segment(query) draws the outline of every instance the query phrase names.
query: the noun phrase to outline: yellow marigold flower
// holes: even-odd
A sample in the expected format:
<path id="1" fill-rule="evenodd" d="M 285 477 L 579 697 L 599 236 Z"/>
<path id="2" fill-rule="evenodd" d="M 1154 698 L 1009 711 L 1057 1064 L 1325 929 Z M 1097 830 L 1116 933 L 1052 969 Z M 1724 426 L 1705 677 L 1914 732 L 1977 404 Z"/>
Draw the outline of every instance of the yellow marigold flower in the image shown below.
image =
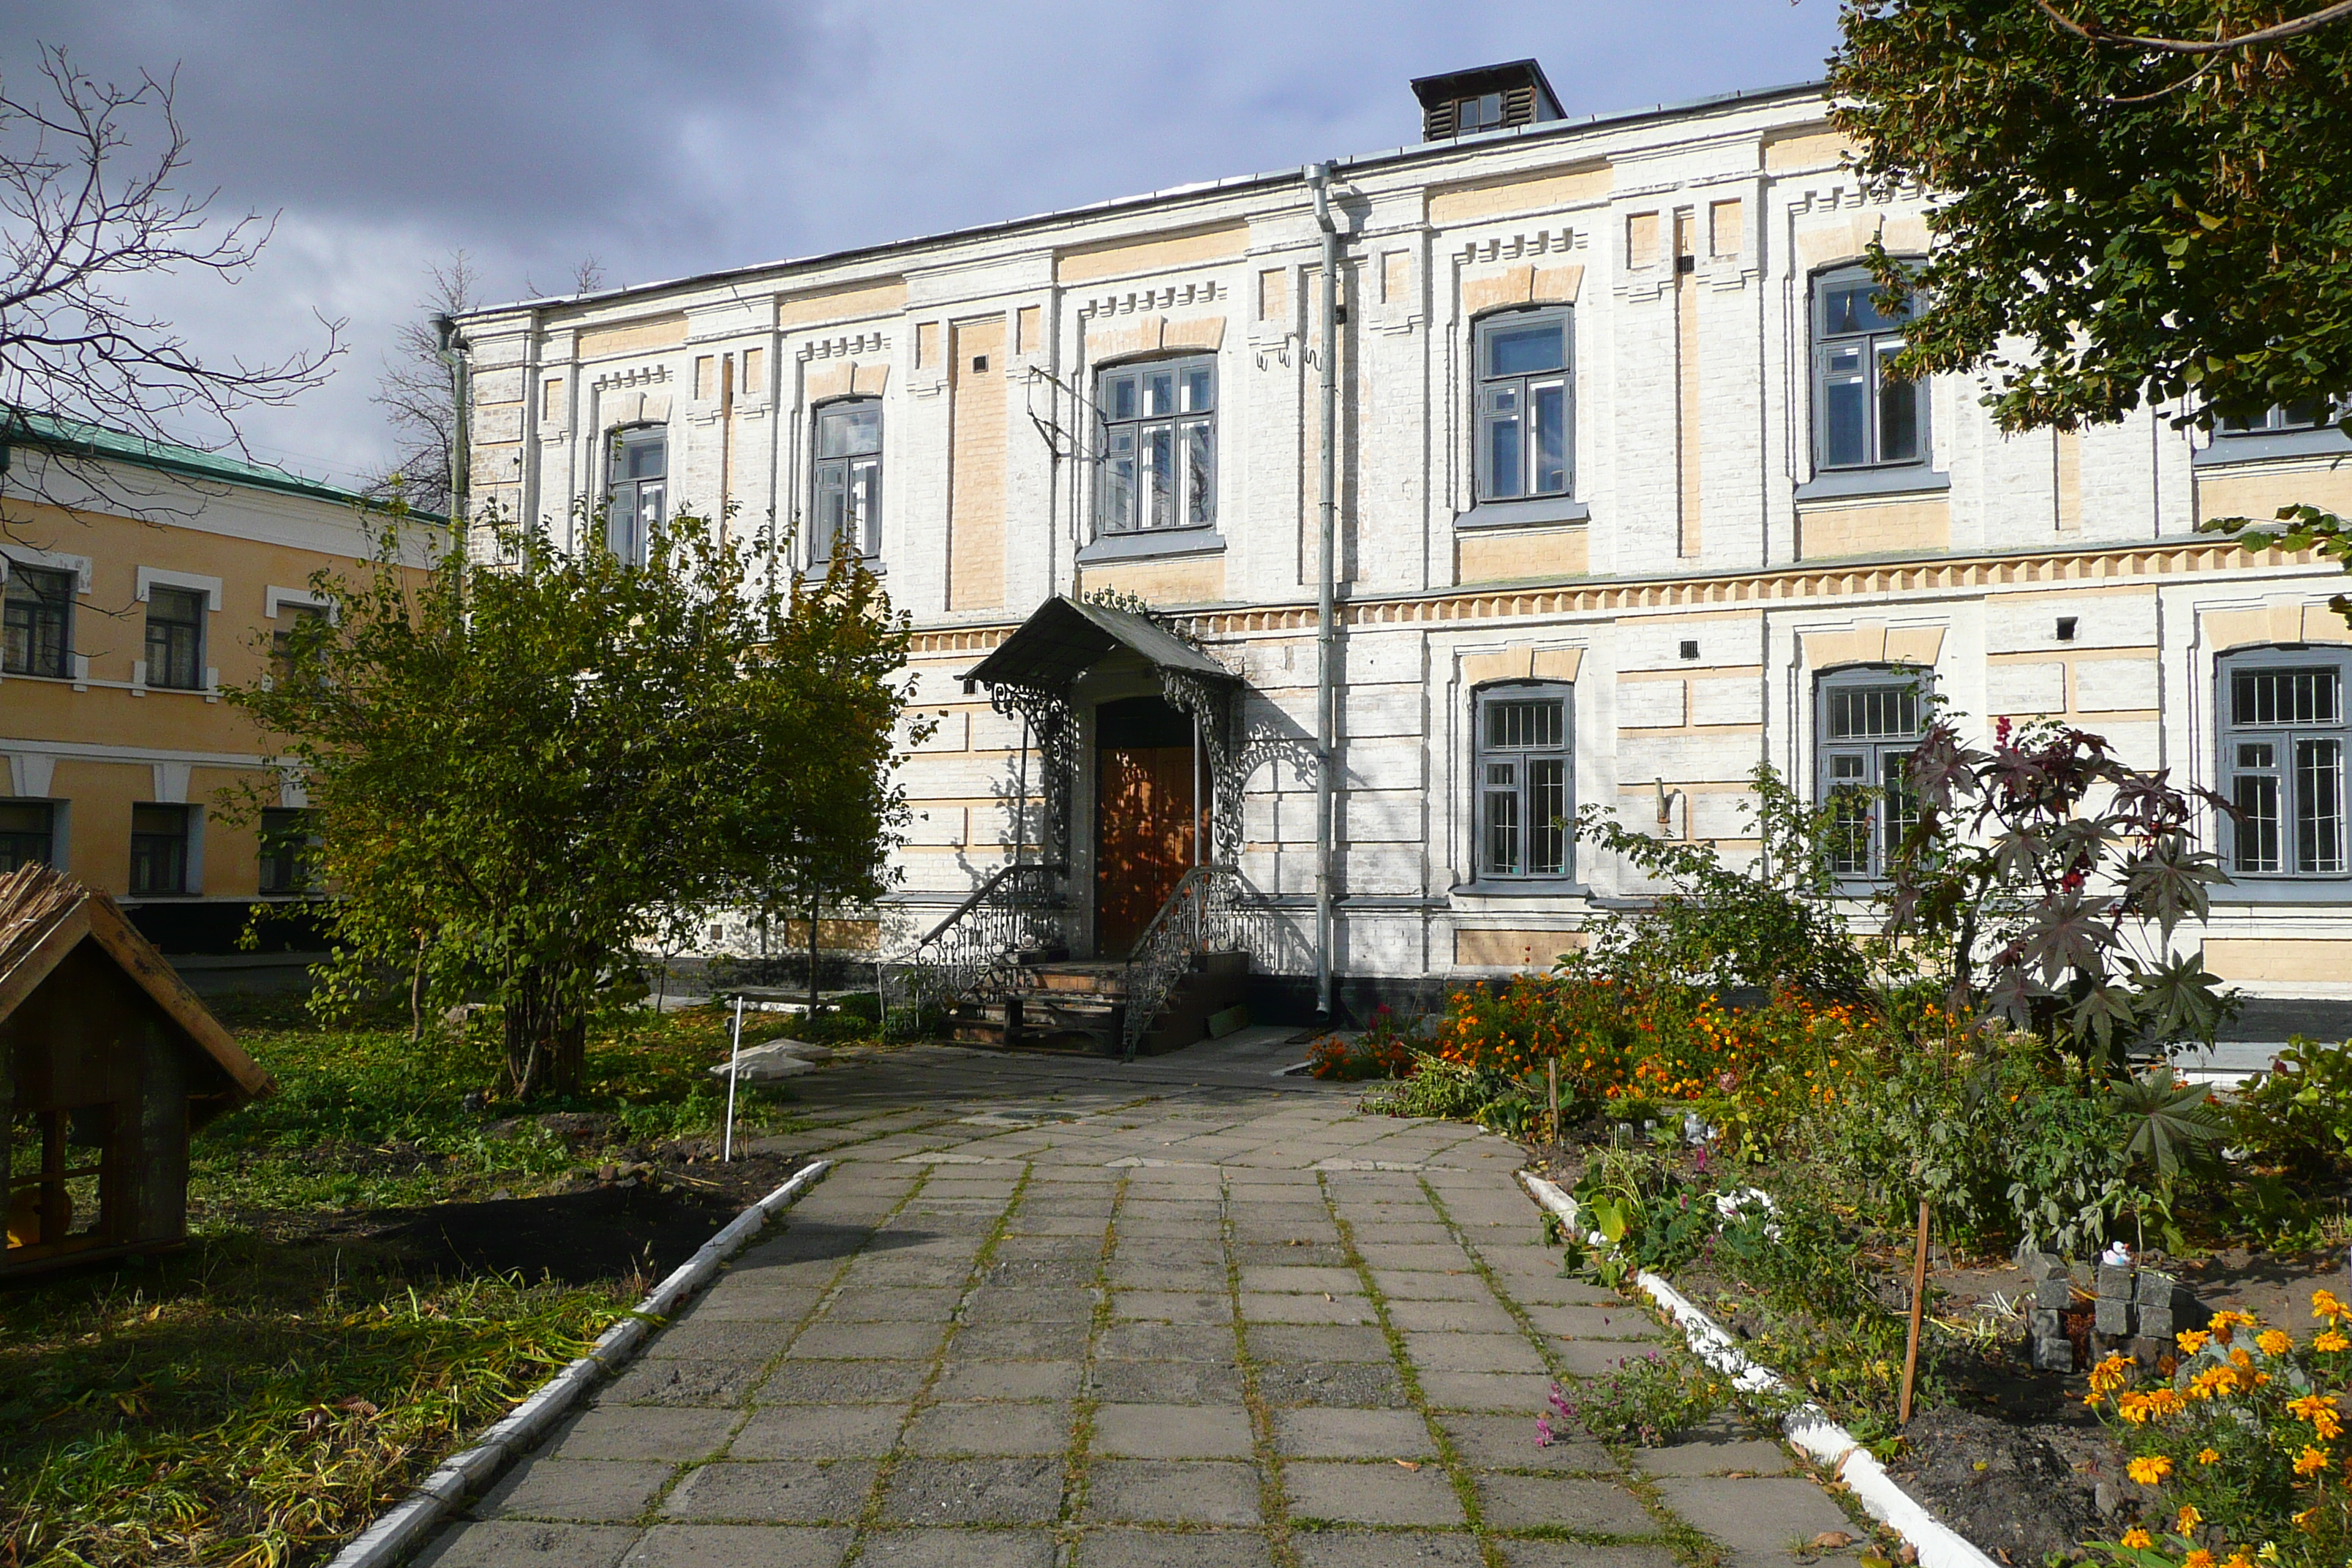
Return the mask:
<path id="1" fill-rule="evenodd" d="M 2196 1458 L 2198 1463 L 2202 1466 L 2209 1466 L 2218 1462 L 2221 1457 L 2217 1450 L 2209 1447 L 2200 1450 Z"/>
<path id="2" fill-rule="evenodd" d="M 2352 1315 L 2352 1310 L 2328 1289 L 2321 1289 L 2314 1291 L 2311 1299 L 2314 1317 L 2326 1320 L 2333 1323 Z"/>
<path id="3" fill-rule="evenodd" d="M 2191 1552 L 2184 1558 L 2182 1568 L 2214 1568 L 2214 1560 L 2210 1552 L 2203 1549 L 2198 1549 Z"/>
<path id="4" fill-rule="evenodd" d="M 2090 1384 L 2095 1390 L 2104 1391 L 2120 1387 L 2129 1381 L 2132 1364 L 2127 1359 L 2118 1354 L 2111 1353 L 2090 1372 Z"/>
<path id="5" fill-rule="evenodd" d="M 2156 1486 L 2172 1472 L 2172 1462 L 2168 1457 L 2157 1455 L 2137 1457 L 2130 1460 L 2127 1466 L 2127 1473 L 2134 1481 L 2143 1485 Z"/>
<path id="6" fill-rule="evenodd" d="M 2149 1400 L 2146 1394 L 2132 1392 L 2120 1394 L 2116 1401 L 2118 1415 L 2132 1425 L 2144 1424 L 2149 1413 Z"/>
<path id="7" fill-rule="evenodd" d="M 2297 1528 L 2309 1532 L 2315 1532 L 2317 1528 L 2317 1519 L 2320 1510 L 2318 1504 L 2295 1513 L 2292 1517 L 2292 1521 Z"/>
<path id="8" fill-rule="evenodd" d="M 2210 1337 L 2208 1332 L 2201 1331 L 2180 1331 L 2175 1336 L 2181 1352 L 2188 1355 L 2194 1355 L 2203 1348 Z"/>
<path id="9" fill-rule="evenodd" d="M 2242 1347 L 2234 1347 L 2229 1352 L 2231 1363 L 2242 1372 L 2252 1373 L 2252 1357 Z"/>
<path id="10" fill-rule="evenodd" d="M 2330 1456 L 2326 1450 L 2307 1445 L 2294 1461 L 2294 1469 L 2296 1476 L 2308 1476 L 2323 1470 L 2328 1467 Z"/>
<path id="11" fill-rule="evenodd" d="M 2286 1353 L 2292 1347 L 2292 1338 L 2284 1332 L 2273 1329 L 2265 1331 L 2257 1336 L 2256 1344 L 2264 1353 L 2275 1356 Z"/>
<path id="12" fill-rule="evenodd" d="M 2352 1340 L 2337 1331 L 2331 1329 L 2320 1332 L 2313 1342 L 2313 1349 L 2323 1352 L 2340 1352 L 2352 1348 Z"/>
<path id="13" fill-rule="evenodd" d="M 2146 1548 L 2153 1545 L 2153 1539 L 2147 1531 L 2137 1526 L 2126 1531 L 2120 1539 L 2120 1545 L 2128 1548 Z"/>
<path id="14" fill-rule="evenodd" d="M 2223 1568 L 2253 1568 L 2253 1561 L 2242 1547 L 2234 1550 L 2223 1564 Z"/>
<path id="15" fill-rule="evenodd" d="M 2203 1516 L 2194 1505 L 2183 1505 L 2179 1511 L 2176 1521 L 2176 1532 L 2184 1538 L 2189 1536 L 2202 1521 Z"/>

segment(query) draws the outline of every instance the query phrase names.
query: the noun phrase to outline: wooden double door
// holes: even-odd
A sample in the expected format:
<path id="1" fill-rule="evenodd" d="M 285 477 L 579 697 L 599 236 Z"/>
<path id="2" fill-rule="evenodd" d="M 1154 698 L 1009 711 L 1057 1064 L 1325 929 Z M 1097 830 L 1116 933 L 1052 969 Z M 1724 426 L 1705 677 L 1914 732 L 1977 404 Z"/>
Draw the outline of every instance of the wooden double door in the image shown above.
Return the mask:
<path id="1" fill-rule="evenodd" d="M 1096 847 L 1096 950 L 1102 958 L 1125 958 L 1194 861 L 1202 829 L 1192 722 L 1188 716 L 1156 696 L 1105 702 L 1097 709 Z"/>

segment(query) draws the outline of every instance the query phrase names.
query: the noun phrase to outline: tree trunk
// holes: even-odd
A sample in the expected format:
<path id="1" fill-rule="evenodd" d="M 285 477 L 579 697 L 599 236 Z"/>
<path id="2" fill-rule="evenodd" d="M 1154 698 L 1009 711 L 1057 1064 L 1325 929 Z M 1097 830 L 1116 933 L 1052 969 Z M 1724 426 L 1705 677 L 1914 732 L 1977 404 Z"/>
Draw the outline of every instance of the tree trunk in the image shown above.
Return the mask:
<path id="1" fill-rule="evenodd" d="M 565 1006 L 560 973 L 544 966 L 526 969 L 509 989 L 504 1009 L 503 1028 L 508 1085 L 517 1099 L 527 1100 L 544 1095 L 576 1095 L 583 1089 L 585 1016 L 577 1007 Z"/>

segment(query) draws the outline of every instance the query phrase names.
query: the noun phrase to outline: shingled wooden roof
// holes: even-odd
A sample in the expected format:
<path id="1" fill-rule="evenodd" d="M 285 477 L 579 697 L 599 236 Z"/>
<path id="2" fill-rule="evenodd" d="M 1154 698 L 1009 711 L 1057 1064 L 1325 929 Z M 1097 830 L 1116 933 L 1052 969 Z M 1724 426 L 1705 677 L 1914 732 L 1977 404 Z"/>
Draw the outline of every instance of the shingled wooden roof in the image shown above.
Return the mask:
<path id="1" fill-rule="evenodd" d="M 0 877 L 0 1020 L 5 1020 L 85 938 L 94 942 L 220 1068 L 236 1088 L 238 1104 L 276 1092 L 276 1082 L 238 1046 L 152 945 L 131 923 L 111 899 L 40 864 L 29 864 Z"/>

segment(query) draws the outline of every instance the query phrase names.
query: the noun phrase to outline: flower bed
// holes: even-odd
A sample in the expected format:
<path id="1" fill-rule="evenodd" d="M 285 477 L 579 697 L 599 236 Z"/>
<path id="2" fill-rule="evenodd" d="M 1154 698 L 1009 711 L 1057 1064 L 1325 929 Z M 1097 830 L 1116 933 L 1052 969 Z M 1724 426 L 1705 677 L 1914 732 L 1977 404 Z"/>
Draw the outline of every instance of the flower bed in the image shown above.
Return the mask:
<path id="1" fill-rule="evenodd" d="M 2157 1490 L 2160 1500 L 2105 1550 L 2143 1568 L 2335 1568 L 2352 1555 L 2352 1459 L 2343 1440 L 2352 1350 L 2345 1327 L 2351 1311 L 2333 1292 L 2322 1289 L 2311 1296 L 2312 1315 L 2322 1326 L 2305 1342 L 2246 1312 L 2219 1311 L 2206 1330 L 2179 1332 L 2177 1350 L 2147 1375 L 2123 1356 L 2110 1355 L 2091 1371 L 2086 1399 L 2117 1427 L 2127 1449 L 2130 1479 Z"/>

